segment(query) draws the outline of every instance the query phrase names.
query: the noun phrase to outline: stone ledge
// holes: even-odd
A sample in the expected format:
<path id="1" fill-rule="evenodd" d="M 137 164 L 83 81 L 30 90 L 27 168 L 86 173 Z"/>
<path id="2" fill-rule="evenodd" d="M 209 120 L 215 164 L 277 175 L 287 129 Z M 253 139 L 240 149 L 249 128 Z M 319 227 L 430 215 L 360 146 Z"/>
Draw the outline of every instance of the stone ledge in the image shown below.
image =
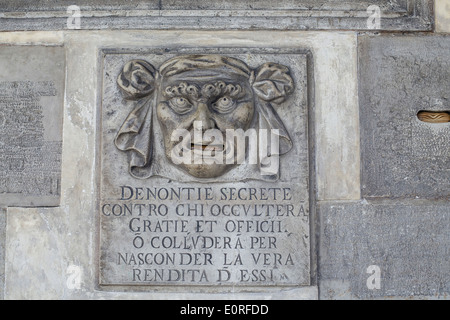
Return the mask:
<path id="1" fill-rule="evenodd" d="M 369 6 L 377 4 L 381 14 L 381 25 L 376 29 L 396 31 L 419 31 L 434 30 L 433 0 L 413 0 L 410 5 L 403 1 L 364 1 L 353 3 L 324 0 L 312 3 L 303 1 L 294 2 L 286 0 L 276 2 L 268 0 L 250 4 L 234 0 L 205 2 L 193 0 L 189 1 L 139 1 L 133 4 L 125 4 L 115 1 L 92 0 L 80 7 L 80 29 L 87 29 L 227 29 L 325 30 L 368 30 L 367 24 L 370 16 Z M 49 5 L 43 1 L 26 1 L 19 4 L 2 0 L 2 13 L 0 13 L 3 22 L 0 29 L 4 31 L 23 30 L 68 30 L 67 22 L 69 17 L 74 11 L 67 12 L 68 6 L 73 5 L 72 1 L 65 1 L 57 5 Z"/>

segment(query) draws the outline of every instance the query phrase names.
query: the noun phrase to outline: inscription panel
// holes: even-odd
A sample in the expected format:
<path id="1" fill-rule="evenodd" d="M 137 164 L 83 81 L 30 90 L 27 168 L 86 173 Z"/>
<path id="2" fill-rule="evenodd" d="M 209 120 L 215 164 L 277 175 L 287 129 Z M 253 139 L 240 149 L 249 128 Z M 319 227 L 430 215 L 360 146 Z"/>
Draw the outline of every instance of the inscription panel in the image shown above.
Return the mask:
<path id="1" fill-rule="evenodd" d="M 7 206 L 53 206 L 59 204 L 62 142 L 62 112 L 64 89 L 64 49 L 59 47 L 2 47 L 0 51 L 0 67 L 2 71 L 0 79 L 0 204 Z"/>
<path id="2" fill-rule="evenodd" d="M 162 48 L 136 53 L 105 52 L 103 74 L 101 165 L 99 213 L 100 241 L 100 285 L 147 286 L 151 285 L 256 286 L 278 285 L 295 286 L 310 285 L 310 276 L 308 110 L 308 81 L 309 55 L 305 52 L 277 52 L 273 50 L 243 49 L 190 49 L 173 51 Z M 189 154 L 206 156 L 206 152 L 212 145 L 205 142 L 208 132 L 246 132 L 244 159 L 224 165 L 219 161 L 177 164 L 170 138 L 182 126 L 194 140 L 188 144 Z M 267 171 L 261 152 L 252 163 L 252 132 L 257 136 L 258 148 L 262 152 L 265 132 L 277 133 L 266 138 L 279 143 L 271 146 L 270 152 L 274 171 Z M 214 144 L 216 155 L 228 147 L 229 139 L 219 144 Z M 199 119 L 210 129 L 196 131 Z M 199 143 L 196 135 L 203 132 Z M 237 146 L 241 138 L 233 138 Z M 220 141 L 216 134 L 214 141 Z"/>

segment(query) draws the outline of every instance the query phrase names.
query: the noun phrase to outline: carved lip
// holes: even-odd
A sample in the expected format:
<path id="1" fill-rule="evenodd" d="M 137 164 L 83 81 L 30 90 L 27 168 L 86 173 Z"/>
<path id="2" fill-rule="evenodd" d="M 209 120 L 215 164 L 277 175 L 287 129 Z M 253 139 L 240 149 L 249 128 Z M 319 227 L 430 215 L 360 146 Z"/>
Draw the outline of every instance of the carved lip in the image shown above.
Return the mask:
<path id="1" fill-rule="evenodd" d="M 218 152 L 223 151 L 225 150 L 225 146 L 222 144 L 200 144 L 196 144 L 192 143 L 190 147 L 191 150 L 204 152 L 205 151 L 213 151 Z M 208 148 L 208 150 L 205 149 Z"/>

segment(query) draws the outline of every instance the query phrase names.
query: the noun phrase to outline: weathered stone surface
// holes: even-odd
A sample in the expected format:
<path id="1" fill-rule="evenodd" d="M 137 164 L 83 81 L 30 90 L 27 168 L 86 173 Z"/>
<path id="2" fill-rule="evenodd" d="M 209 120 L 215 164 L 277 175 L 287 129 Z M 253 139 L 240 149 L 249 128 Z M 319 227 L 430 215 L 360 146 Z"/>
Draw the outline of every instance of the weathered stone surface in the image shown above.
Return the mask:
<path id="1" fill-rule="evenodd" d="M 320 172 L 320 194 L 327 199 L 354 197 L 359 198 L 359 159 L 358 110 L 356 90 L 356 34 L 352 32 L 216 32 L 182 31 L 178 32 L 160 31 L 93 31 L 66 32 L 63 38 L 60 33 L 44 32 L 33 33 L 25 32 L 0 34 L 0 43 L 43 44 L 60 45 L 64 39 L 67 56 L 67 89 L 65 105 L 62 186 L 61 206 L 52 208 L 9 208 L 7 232 L 7 270 L 5 299 L 134 299 L 156 300 L 165 299 L 199 300 L 220 299 L 317 299 L 316 287 L 247 287 L 241 288 L 229 286 L 199 287 L 191 286 L 187 288 L 170 286 L 160 287 L 147 287 L 138 292 L 135 287 L 115 291 L 109 287 L 98 288 L 97 264 L 99 257 L 97 249 L 98 189 L 98 167 L 95 163 L 101 153 L 98 149 L 97 109 L 101 104 L 102 89 L 98 74 L 102 67 L 102 60 L 97 58 L 101 48 L 126 48 L 126 52 L 140 52 L 143 43 L 159 47 L 207 47 L 212 45 L 239 48 L 246 45 L 256 47 L 309 48 L 314 54 L 315 109 L 312 113 L 316 121 L 317 157 L 321 159 L 316 169 Z M 118 97 L 117 106 L 122 106 L 122 97 Z"/>
<path id="2" fill-rule="evenodd" d="M 121 0 L 86 0 L 77 3 L 71 0 L 65 0 L 51 1 L 51 3 L 47 0 L 20 0 L 18 1 L 2 0 L 0 2 L 0 7 L 2 12 L 29 12 L 52 11 L 50 10 L 59 11 L 65 11 L 70 6 L 76 4 L 82 9 L 98 11 L 105 11 L 118 9 L 123 10 L 130 10 L 135 9 L 139 10 L 148 9 L 159 9 L 159 0 L 140 0 L 128 2 L 125 2 Z"/>
<path id="3" fill-rule="evenodd" d="M 307 52 L 272 49 L 178 49 L 173 51 L 162 48 L 131 54 L 107 52 L 105 57 L 102 109 L 102 147 L 100 222 L 100 283 L 104 285 L 174 285 L 271 286 L 275 285 L 308 286 L 310 282 L 310 244 L 309 217 L 310 208 L 308 130 L 308 78 L 309 60 Z M 258 152 L 262 152 L 262 130 L 278 130 L 280 158 L 271 171 L 266 173 L 262 158 L 251 160 L 258 142 L 249 140 L 245 162 L 234 164 L 205 163 L 209 157 L 195 146 L 208 145 L 206 137 L 196 142 L 196 121 L 202 121 L 204 128 L 225 135 L 227 130 L 254 132 L 259 138 Z M 188 154 L 202 154 L 201 165 L 191 161 L 178 165 L 172 152 L 178 143 L 169 140 L 177 128 L 189 129 Z M 224 135 L 223 145 L 229 147 Z M 142 83 L 133 81 L 138 76 Z M 237 138 L 237 143 L 246 142 Z"/>
<path id="4" fill-rule="evenodd" d="M 322 202 L 319 207 L 321 226 L 321 232 L 319 266 L 319 290 L 321 299 L 355 299 L 390 298 L 448 298 L 450 287 L 449 251 L 450 247 L 450 204 L 444 201 L 432 203 L 417 201 L 404 204 L 400 202 L 387 204 L 372 202 Z M 367 283 L 374 284 L 371 277 L 375 273 L 367 271 L 370 266 L 378 266 L 380 271 L 380 289 L 369 289 Z"/>
<path id="5" fill-rule="evenodd" d="M 4 300 L 4 293 L 5 273 L 5 252 L 6 230 L 6 209 L 4 208 L 0 208 L 0 300 Z"/>
<path id="6" fill-rule="evenodd" d="M 162 29 L 185 28 L 208 29 L 274 29 L 283 30 L 287 29 L 298 30 L 347 29 L 368 30 L 368 20 L 376 11 L 368 10 L 369 6 L 378 6 L 381 16 L 381 25 L 376 29 L 387 30 L 431 30 L 433 26 L 433 0 L 357 1 L 323 0 L 317 1 L 307 0 L 297 1 L 287 0 L 275 1 L 269 0 L 253 2 L 230 0 L 226 1 L 168 0 L 157 1 L 151 0 L 126 3 L 119 1 L 90 0 L 77 5 L 81 8 L 81 29 L 144 29 L 155 28 Z M 60 1 L 56 4 L 45 1 L 1 1 L 2 14 L 1 30 L 56 30 L 67 29 L 67 19 L 74 11 L 67 13 L 67 7 L 74 4 L 70 1 Z"/>
<path id="7" fill-rule="evenodd" d="M 214 0 L 206 2 L 199 0 L 191 0 L 187 1 L 183 0 L 166 0 L 162 2 L 162 9 L 175 9 L 180 10 L 184 9 L 211 10 L 232 9 L 237 10 L 258 10 L 267 9 L 286 10 L 290 9 L 301 10 L 316 10 L 320 8 L 324 10 L 366 10 L 370 4 L 377 5 L 384 10 L 388 10 L 396 12 L 401 12 L 406 11 L 407 1 L 397 0 L 389 2 L 381 0 L 370 1 L 351 1 L 329 0 L 303 0 L 299 1 L 285 0 L 280 0 L 275 3 L 272 1 L 258 1 L 253 3 L 236 0 L 228 0 L 226 1 Z"/>
<path id="8" fill-rule="evenodd" d="M 436 32 L 449 33 L 450 33 L 450 0 L 435 0 L 436 23 Z"/>
<path id="9" fill-rule="evenodd" d="M 360 41 L 359 75 L 360 87 L 360 105 L 362 160 L 362 197 L 389 197 L 448 198 L 450 194 L 450 123 L 432 123 L 420 121 L 417 114 L 421 111 L 450 112 L 450 37 L 446 36 L 411 37 L 393 36 L 361 36 Z"/>
<path id="10" fill-rule="evenodd" d="M 16 47 L 12 46 L 0 48 L 0 68 L 2 72 L 0 76 L 0 171 L 0 204 L 4 206 L 51 206 L 59 204 L 62 142 L 62 114 L 64 97 L 65 65 L 64 47 Z"/>

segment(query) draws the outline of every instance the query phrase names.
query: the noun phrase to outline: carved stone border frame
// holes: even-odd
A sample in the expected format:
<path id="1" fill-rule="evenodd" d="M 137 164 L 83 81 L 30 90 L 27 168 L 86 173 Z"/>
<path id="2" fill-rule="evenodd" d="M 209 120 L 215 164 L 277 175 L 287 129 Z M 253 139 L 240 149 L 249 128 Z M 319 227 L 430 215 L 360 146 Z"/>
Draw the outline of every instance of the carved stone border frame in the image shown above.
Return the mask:
<path id="1" fill-rule="evenodd" d="M 222 286 L 218 287 L 208 286 L 189 286 L 190 292 L 211 292 L 218 293 L 235 292 L 268 293 L 282 290 L 299 290 L 306 295 L 318 285 L 317 263 L 318 257 L 318 245 L 319 235 L 317 231 L 319 227 L 319 219 L 317 213 L 316 163 L 315 120 L 314 65 L 314 58 L 312 52 L 307 48 L 285 48 L 235 47 L 202 47 L 197 49 L 187 46 L 180 50 L 180 48 L 156 46 L 156 47 L 143 46 L 142 48 L 99 48 L 98 62 L 99 68 L 97 72 L 99 83 L 97 90 L 97 126 L 96 165 L 97 170 L 96 181 L 96 208 L 100 208 L 101 194 L 101 172 L 98 168 L 101 168 L 102 140 L 102 110 L 104 59 L 106 54 L 143 53 L 156 49 L 166 52 L 175 51 L 179 53 L 197 54 L 201 52 L 215 52 L 219 49 L 225 56 L 229 51 L 244 50 L 248 52 L 258 52 L 292 54 L 304 54 L 307 58 L 307 112 L 308 116 L 307 123 L 308 130 L 309 194 L 309 210 L 310 246 L 310 285 L 297 287 L 293 286 L 245 286 L 241 287 L 231 286 Z M 100 234 L 101 226 L 100 215 L 97 210 L 95 244 L 96 242 L 95 253 L 96 260 L 95 282 L 96 290 L 113 292 L 117 291 L 124 292 L 182 292 L 186 290 L 182 287 L 159 285 L 148 286 L 142 285 L 129 286 L 125 285 L 100 285 Z"/>
<path id="2" fill-rule="evenodd" d="M 80 6 L 80 29 L 89 30 L 112 29 L 142 30 L 147 29 L 157 29 L 164 30 L 171 29 L 228 30 L 359 30 L 368 30 L 367 21 L 370 15 L 366 10 L 374 2 L 364 0 L 357 4 L 340 3 L 319 4 L 317 8 L 308 8 L 308 5 L 272 4 L 268 1 L 263 3 L 261 9 L 251 9 L 225 2 L 212 1 L 207 4 L 197 1 L 189 1 L 184 5 L 172 4 L 165 0 L 158 1 L 147 1 L 145 8 L 141 5 L 134 9 L 122 4 L 107 5 L 93 1 L 91 5 Z M 67 22 L 70 15 L 60 6 L 43 6 L 36 10 L 26 1 L 25 4 L 14 7 L 0 9 L 0 31 L 51 30 L 68 30 Z M 434 31 L 434 0 L 404 0 L 405 7 L 398 10 L 388 9 L 381 5 L 381 22 L 380 31 Z M 281 9 L 272 9 L 276 5 Z"/>

